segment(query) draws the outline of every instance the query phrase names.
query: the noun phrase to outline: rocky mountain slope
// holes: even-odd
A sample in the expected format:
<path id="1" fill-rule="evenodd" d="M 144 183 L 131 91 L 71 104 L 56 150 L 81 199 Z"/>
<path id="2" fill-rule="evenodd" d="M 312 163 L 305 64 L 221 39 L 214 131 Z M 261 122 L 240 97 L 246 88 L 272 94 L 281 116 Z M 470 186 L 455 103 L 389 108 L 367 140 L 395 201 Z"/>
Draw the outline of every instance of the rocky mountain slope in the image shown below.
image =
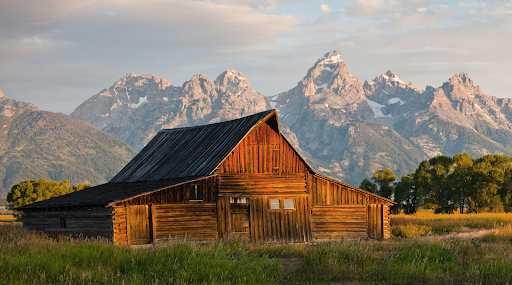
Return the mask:
<path id="1" fill-rule="evenodd" d="M 74 119 L 88 121 L 98 128 L 128 143 L 137 150 L 141 150 L 146 143 L 161 129 L 189 126 L 216 122 L 238 118 L 269 109 L 268 99 L 251 88 L 247 79 L 239 72 L 235 70 L 228 70 L 220 74 L 214 82 L 201 74 L 193 76 L 191 80 L 186 82 L 181 86 L 172 86 L 167 80 L 150 75 L 137 76 L 132 73 L 121 78 L 110 87 L 93 96 L 80 105 L 69 116 Z"/>
<path id="2" fill-rule="evenodd" d="M 104 183 L 119 171 L 137 152 L 127 144 L 97 129 L 88 122 L 78 121 L 53 113 L 39 110 L 36 105 L 7 98 L 0 90 L 0 192 L 7 192 L 13 184 L 29 179 L 35 179 L 44 178 L 56 181 L 70 180 L 73 185 L 85 182 L 96 184 Z"/>
<path id="3" fill-rule="evenodd" d="M 416 87 L 410 82 L 406 82 L 391 70 L 363 83 L 350 73 L 339 51 L 332 51 L 319 58 L 294 88 L 268 98 L 259 94 L 250 87 L 248 79 L 235 70 L 227 70 L 214 81 L 198 74 L 181 86 L 173 86 L 164 79 L 149 75 L 138 76 L 131 74 L 123 77 L 110 87 L 93 96 L 78 107 L 69 117 L 76 119 L 85 120 L 110 134 L 127 142 L 139 151 L 160 129 L 196 125 L 231 119 L 273 108 L 278 110 L 283 132 L 320 172 L 356 186 L 378 169 L 389 168 L 400 176 L 412 172 L 422 160 L 441 154 L 450 155 L 466 152 L 475 157 L 490 153 L 512 155 L 512 114 L 511 99 L 488 96 L 464 73 L 456 74 L 439 88 L 428 87 L 424 90 Z"/>
<path id="4" fill-rule="evenodd" d="M 411 82 L 407 83 L 391 70 L 361 84 L 359 80 L 350 74 L 338 50 L 326 54 L 315 63 L 304 78 L 292 89 L 271 97 L 271 104 L 279 110 L 281 121 L 289 126 L 291 132 L 295 133 L 301 149 L 311 156 L 328 164 L 324 173 L 355 185 L 378 169 L 389 168 L 399 175 L 407 174 L 414 170 L 421 160 L 441 154 L 448 155 L 464 152 L 476 157 L 491 153 L 512 155 L 510 99 L 493 97 L 485 94 L 465 73 L 456 74 L 439 88 L 428 87 L 424 90 L 413 86 Z"/>

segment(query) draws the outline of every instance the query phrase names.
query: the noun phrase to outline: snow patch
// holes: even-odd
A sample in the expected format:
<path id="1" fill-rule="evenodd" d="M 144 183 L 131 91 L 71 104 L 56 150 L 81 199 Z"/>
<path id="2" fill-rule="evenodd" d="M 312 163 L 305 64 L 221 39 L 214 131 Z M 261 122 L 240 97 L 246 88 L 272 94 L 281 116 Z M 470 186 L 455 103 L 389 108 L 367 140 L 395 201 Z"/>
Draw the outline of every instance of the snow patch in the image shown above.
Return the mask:
<path id="1" fill-rule="evenodd" d="M 326 83 L 325 83 L 320 86 L 316 86 L 318 85 L 313 84 L 315 90 L 319 89 L 320 88 L 327 88 L 328 84 Z"/>
<path id="2" fill-rule="evenodd" d="M 330 54 L 323 58 L 323 60 L 318 64 L 331 64 L 340 63 L 344 61 L 341 59 L 341 55 L 331 56 L 332 53 L 330 53 Z"/>
<path id="3" fill-rule="evenodd" d="M 326 70 L 330 72 L 332 72 L 331 68 L 327 67 L 325 67 L 324 70 Z"/>
<path id="4" fill-rule="evenodd" d="M 139 102 L 135 104 L 129 104 L 127 105 L 131 108 L 136 108 L 143 104 L 143 103 L 148 102 L 147 97 L 147 96 L 143 97 L 139 97 Z"/>
<path id="5" fill-rule="evenodd" d="M 397 97 L 394 98 L 390 98 L 388 101 L 388 104 L 394 104 L 400 102 L 400 105 L 402 105 L 406 103 L 399 98 Z"/>
<path id="6" fill-rule="evenodd" d="M 391 114 L 387 115 L 384 115 L 381 109 L 386 106 L 370 100 L 368 99 L 367 98 L 367 102 L 371 109 L 372 109 L 375 118 L 382 117 L 387 117 L 392 118 Z"/>

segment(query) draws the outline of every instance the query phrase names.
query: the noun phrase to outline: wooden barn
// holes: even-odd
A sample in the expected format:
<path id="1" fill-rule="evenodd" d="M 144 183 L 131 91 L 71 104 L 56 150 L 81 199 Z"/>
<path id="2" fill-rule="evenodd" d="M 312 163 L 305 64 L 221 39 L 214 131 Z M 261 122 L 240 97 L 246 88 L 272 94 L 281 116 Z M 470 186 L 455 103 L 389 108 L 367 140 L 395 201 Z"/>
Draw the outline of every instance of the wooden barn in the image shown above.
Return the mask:
<path id="1" fill-rule="evenodd" d="M 25 228 L 41 230 L 49 233 L 91 237 L 101 236 L 109 238 L 119 245 L 156 244 L 183 237 L 192 240 L 210 240 L 225 237 L 239 237 L 262 242 L 309 242 L 348 238 L 389 238 L 389 206 L 395 204 L 390 200 L 318 174 L 298 153 L 280 131 L 278 117 L 275 109 L 230 121 L 193 127 L 161 130 L 134 159 L 129 162 L 109 183 L 17 208 L 23 211 L 23 224 Z"/>

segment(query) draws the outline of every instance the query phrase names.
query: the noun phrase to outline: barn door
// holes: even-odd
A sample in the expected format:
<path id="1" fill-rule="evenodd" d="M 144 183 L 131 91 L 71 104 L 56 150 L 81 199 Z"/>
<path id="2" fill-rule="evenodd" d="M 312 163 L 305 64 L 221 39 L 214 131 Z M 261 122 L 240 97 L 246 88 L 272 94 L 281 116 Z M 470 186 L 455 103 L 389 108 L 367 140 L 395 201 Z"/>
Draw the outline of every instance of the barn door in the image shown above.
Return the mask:
<path id="1" fill-rule="evenodd" d="M 127 216 L 127 226 L 128 244 L 132 245 L 151 244 L 150 215 L 150 211 L 148 205 L 136 205 L 134 206 L 127 206 L 126 210 Z"/>
<path id="2" fill-rule="evenodd" d="M 230 198 L 231 226 L 232 234 L 239 237 L 250 238 L 249 210 L 248 198 Z"/>

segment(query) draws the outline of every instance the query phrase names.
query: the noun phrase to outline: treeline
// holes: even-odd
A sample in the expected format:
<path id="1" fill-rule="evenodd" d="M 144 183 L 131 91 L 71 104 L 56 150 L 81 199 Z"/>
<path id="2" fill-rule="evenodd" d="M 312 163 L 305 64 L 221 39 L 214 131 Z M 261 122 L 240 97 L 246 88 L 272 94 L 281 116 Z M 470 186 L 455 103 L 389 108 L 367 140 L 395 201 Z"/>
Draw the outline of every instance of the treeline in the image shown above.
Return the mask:
<path id="1" fill-rule="evenodd" d="M 7 195 L 7 207 L 11 209 L 55 197 L 67 194 L 87 188 L 92 187 L 92 185 L 88 183 L 83 184 L 81 183 L 76 186 L 72 186 L 69 181 L 58 182 L 50 181 L 43 178 L 37 180 L 32 179 L 15 184 Z M 20 218 L 21 214 L 18 211 L 14 211 L 13 214 L 16 218 Z"/>
<path id="2" fill-rule="evenodd" d="M 480 158 L 472 158 L 466 153 L 449 157 L 441 155 L 421 162 L 415 172 L 402 177 L 399 182 L 395 182 L 397 178 L 390 169 L 377 170 L 371 178 L 363 180 L 359 188 L 394 200 L 397 204 L 391 209 L 394 214 L 402 211 L 406 214 L 415 213 L 420 207 L 434 209 L 436 213 L 452 213 L 458 210 L 461 213 L 506 212 L 512 212 L 512 158 L 500 155 L 486 155 Z"/>

